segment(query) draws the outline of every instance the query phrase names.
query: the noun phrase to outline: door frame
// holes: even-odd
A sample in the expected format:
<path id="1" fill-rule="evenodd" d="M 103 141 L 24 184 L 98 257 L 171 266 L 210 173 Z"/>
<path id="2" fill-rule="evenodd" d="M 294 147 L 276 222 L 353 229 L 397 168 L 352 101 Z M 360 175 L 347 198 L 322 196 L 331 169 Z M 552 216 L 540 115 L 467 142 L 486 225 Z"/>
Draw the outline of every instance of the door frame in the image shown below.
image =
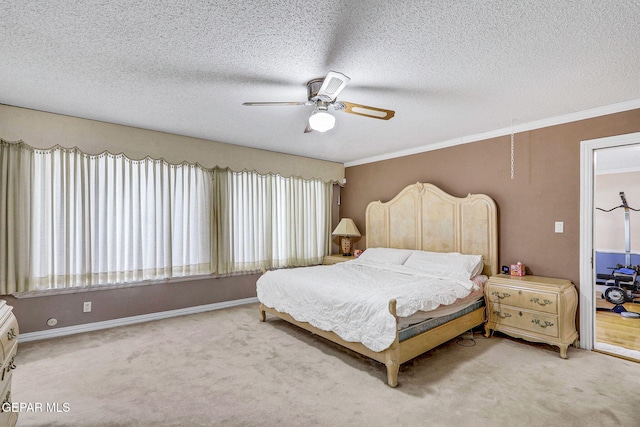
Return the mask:
<path id="1" fill-rule="evenodd" d="M 594 261 L 595 253 L 593 245 L 594 231 L 594 205 L 593 200 L 594 196 L 595 170 L 594 166 L 595 150 L 604 148 L 617 147 L 640 144 L 640 132 L 581 141 L 580 157 L 580 293 L 579 300 L 580 308 L 579 312 L 580 326 L 580 348 L 593 350 L 595 342 L 595 298 Z"/>

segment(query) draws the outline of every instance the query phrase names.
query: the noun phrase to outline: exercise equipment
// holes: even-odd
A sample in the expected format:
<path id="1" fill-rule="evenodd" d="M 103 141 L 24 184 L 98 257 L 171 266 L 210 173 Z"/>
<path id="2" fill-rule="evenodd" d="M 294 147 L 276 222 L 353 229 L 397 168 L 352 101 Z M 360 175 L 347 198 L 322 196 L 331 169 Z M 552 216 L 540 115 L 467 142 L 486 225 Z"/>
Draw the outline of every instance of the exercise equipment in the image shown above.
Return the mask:
<path id="1" fill-rule="evenodd" d="M 630 314 L 623 315 L 623 313 L 633 313 L 628 311 L 622 306 L 625 302 L 640 303 L 640 284 L 637 279 L 640 272 L 640 265 L 631 266 L 631 251 L 630 244 L 631 240 L 630 231 L 630 210 L 639 211 L 639 209 L 634 209 L 629 206 L 624 192 L 619 192 L 622 204 L 609 210 L 598 208 L 600 211 L 609 212 L 619 208 L 624 209 L 625 227 L 625 265 L 618 264 L 614 267 L 608 267 L 613 271 L 609 274 L 596 274 L 597 279 L 604 280 L 605 286 L 608 286 L 601 297 L 616 306 L 611 311 L 619 313 L 625 317 L 640 317 Z M 610 310 L 608 309 L 598 309 L 601 310 Z"/>

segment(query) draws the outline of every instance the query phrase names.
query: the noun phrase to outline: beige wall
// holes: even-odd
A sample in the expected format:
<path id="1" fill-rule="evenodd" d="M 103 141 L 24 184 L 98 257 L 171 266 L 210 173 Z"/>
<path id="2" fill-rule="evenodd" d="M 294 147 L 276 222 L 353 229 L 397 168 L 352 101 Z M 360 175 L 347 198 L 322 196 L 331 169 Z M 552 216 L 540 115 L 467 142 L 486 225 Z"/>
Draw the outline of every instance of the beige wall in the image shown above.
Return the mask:
<path id="1" fill-rule="evenodd" d="M 317 178 L 341 183 L 344 176 L 344 168 L 343 164 L 278 153 L 206 140 L 153 131 L 15 107 L 0 104 L 0 138 L 11 141 L 21 140 L 29 145 L 39 148 L 49 148 L 55 145 L 71 148 L 76 146 L 87 153 L 96 154 L 106 151 L 116 154 L 123 153 L 134 159 L 139 159 L 149 156 L 153 158 L 162 158 L 172 163 L 188 162 L 199 163 L 205 167 L 228 167 L 235 171 L 248 170 L 255 170 L 261 173 L 276 172 L 284 176 L 300 176 L 306 178 Z"/>
<path id="2" fill-rule="evenodd" d="M 510 180 L 510 137 L 506 136 L 398 158 L 346 168 L 347 185 L 342 189 L 340 217 L 352 217 L 360 231 L 366 235 L 364 215 L 367 204 L 374 200 L 388 200 L 406 186 L 416 182 L 429 182 L 458 197 L 463 197 L 470 193 L 485 193 L 495 199 L 499 209 L 499 258 L 501 265 L 522 261 L 528 268 L 528 273 L 569 279 L 579 286 L 580 172 L 580 141 L 585 140 L 640 131 L 640 109 L 520 133 L 515 136 L 515 179 Z M 564 221 L 564 234 L 554 233 L 554 221 Z M 356 247 L 364 248 L 363 238 Z"/>
<path id="3" fill-rule="evenodd" d="M 623 190 L 630 208 L 640 209 L 640 172 L 627 172 L 616 174 L 600 174 L 595 177 L 594 207 L 608 210 L 622 204 L 619 194 Z M 626 236 L 625 229 L 625 214 L 623 209 L 617 209 L 611 212 L 595 211 L 594 226 L 595 230 L 594 237 L 594 247 L 596 251 L 615 252 L 624 253 Z M 640 211 L 630 210 L 630 226 L 631 234 L 630 245 L 631 253 L 640 253 Z"/>
<path id="4" fill-rule="evenodd" d="M 0 104 L 0 138 L 11 141 L 21 140 L 30 145 L 39 148 L 49 148 L 57 144 L 66 147 L 78 147 L 88 153 L 95 154 L 105 151 L 116 153 L 124 153 L 129 157 L 137 159 L 146 157 L 163 158 L 170 162 L 197 162 L 206 167 L 220 166 L 238 170 L 248 169 L 263 172 L 277 172 L 285 176 L 298 176 L 341 182 L 344 176 L 344 168 L 342 164 L 277 153 L 118 125 L 13 107 Z M 256 275 L 242 275 L 232 277 L 185 281 L 170 284 L 162 283 L 146 286 L 106 289 L 96 291 L 18 299 L 8 296 L 3 297 L 12 305 L 20 326 L 21 333 L 25 333 L 83 324 L 253 297 L 257 295 L 255 288 Z M 82 313 L 83 301 L 92 301 L 92 313 Z M 54 328 L 47 326 L 46 321 L 50 316 L 56 318 L 58 323 Z M 338 222 L 336 212 L 334 222 Z"/>
<path id="5" fill-rule="evenodd" d="M 254 274 L 222 278 L 214 278 L 118 288 L 18 299 L 12 296 L 3 296 L 8 305 L 12 306 L 20 328 L 20 333 L 26 333 L 79 325 L 153 313 L 256 297 L 255 283 L 259 276 Z M 92 312 L 83 313 L 83 304 L 86 300 L 92 302 Z M 55 318 L 58 322 L 55 327 L 49 327 L 46 320 L 50 318 Z M 259 317 L 256 309 L 256 322 Z"/>

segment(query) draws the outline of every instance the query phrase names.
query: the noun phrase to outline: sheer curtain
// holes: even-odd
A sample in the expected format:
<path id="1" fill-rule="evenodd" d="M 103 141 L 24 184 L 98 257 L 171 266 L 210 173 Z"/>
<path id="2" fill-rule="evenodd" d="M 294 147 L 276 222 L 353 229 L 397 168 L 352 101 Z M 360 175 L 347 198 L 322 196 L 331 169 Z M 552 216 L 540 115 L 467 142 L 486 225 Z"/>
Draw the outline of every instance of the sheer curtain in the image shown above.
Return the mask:
<path id="1" fill-rule="evenodd" d="M 58 147 L 48 150 L 38 150 L 22 145 L 3 143 L 0 158 L 4 177 L 10 177 L 0 187 L 0 199 L 13 214 L 0 224 L 0 233 L 6 233 L 7 239 L 0 234 L 0 282 L 2 293 L 105 284 L 123 283 L 212 272 L 211 244 L 212 230 L 211 218 L 213 185 L 211 172 L 196 165 L 173 165 L 161 160 L 146 159 L 135 161 L 118 154 L 88 155 L 77 150 Z"/>
<path id="2" fill-rule="evenodd" d="M 322 257 L 330 251 L 331 204 L 333 187 L 331 183 L 294 177 L 286 178 L 275 174 L 261 175 L 253 171 L 236 172 L 228 170 L 216 170 L 216 185 L 218 221 L 217 234 L 218 272 L 225 273 L 291 266 L 304 266 L 322 263 Z"/>
<path id="3" fill-rule="evenodd" d="M 184 163 L 177 165 L 154 159 L 132 160 L 123 155 L 108 154 L 90 155 L 75 149 L 56 147 L 46 150 L 35 149 L 21 142 L 16 143 L 0 140 L 0 294 L 28 291 L 135 282 L 199 274 L 229 274 L 273 268 L 319 264 L 330 249 L 332 183 L 246 171 L 239 172 Z"/>

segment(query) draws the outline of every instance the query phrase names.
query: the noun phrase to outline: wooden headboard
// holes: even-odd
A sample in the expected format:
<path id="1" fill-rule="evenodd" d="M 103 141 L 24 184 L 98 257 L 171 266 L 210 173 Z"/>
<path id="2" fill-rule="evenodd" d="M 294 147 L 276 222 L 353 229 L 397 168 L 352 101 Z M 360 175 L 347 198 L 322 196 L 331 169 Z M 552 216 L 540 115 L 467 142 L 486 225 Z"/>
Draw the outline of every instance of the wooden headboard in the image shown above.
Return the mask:
<path id="1" fill-rule="evenodd" d="M 458 252 L 466 254 L 481 254 L 484 259 L 484 274 L 490 275 L 499 274 L 498 255 L 498 238 L 497 207 L 494 201 L 486 195 L 478 194 L 470 194 L 464 198 L 457 198 L 446 193 L 434 185 L 426 183 L 416 183 L 405 188 L 389 202 L 374 201 L 369 204 L 366 210 L 366 247 L 384 247 L 422 250 L 436 252 Z"/>

